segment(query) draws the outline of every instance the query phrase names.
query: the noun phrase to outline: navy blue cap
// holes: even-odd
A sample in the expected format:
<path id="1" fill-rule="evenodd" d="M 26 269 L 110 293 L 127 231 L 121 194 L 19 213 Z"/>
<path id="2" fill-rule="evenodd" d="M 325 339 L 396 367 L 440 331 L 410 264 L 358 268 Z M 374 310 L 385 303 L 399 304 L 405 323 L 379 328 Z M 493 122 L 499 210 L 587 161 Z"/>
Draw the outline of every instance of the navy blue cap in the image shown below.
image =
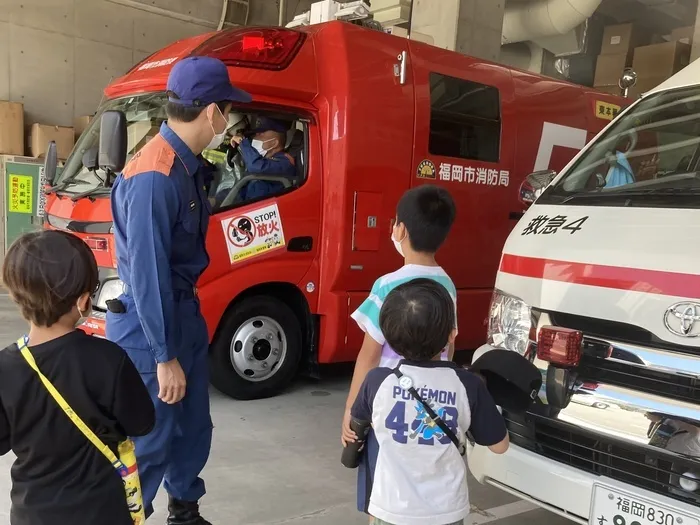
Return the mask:
<path id="1" fill-rule="evenodd" d="M 232 86 L 225 64 L 216 58 L 204 57 L 189 57 L 177 62 L 170 72 L 166 87 L 169 97 L 169 101 L 183 105 L 197 107 L 205 107 L 212 103 L 229 101 L 234 102 L 249 103 L 252 99 L 251 95 L 244 91 Z"/>
<path id="2" fill-rule="evenodd" d="M 288 133 L 291 124 L 285 122 L 270 118 L 264 117 L 259 117 L 256 128 L 252 130 L 252 133 L 261 133 L 267 131 L 273 131 L 281 133 Z"/>

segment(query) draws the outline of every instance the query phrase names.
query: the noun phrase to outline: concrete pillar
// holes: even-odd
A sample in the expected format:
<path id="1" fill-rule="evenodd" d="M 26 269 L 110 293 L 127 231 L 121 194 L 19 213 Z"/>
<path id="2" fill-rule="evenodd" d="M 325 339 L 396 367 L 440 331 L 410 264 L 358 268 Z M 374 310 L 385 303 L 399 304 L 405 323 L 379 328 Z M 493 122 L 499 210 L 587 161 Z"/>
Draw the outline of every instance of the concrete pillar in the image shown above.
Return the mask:
<path id="1" fill-rule="evenodd" d="M 498 61 L 501 48 L 501 37 L 505 4 L 505 0 L 439 0 L 413 0 L 411 31 L 412 38 L 429 42 L 438 47 L 489 60 Z"/>

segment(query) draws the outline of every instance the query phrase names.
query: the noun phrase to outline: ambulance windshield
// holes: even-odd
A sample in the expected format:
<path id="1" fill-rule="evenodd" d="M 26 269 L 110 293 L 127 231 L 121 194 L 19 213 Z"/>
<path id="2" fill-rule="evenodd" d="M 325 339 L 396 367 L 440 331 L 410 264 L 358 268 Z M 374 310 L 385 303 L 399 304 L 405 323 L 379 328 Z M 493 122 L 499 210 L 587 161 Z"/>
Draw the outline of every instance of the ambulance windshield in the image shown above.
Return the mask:
<path id="1" fill-rule="evenodd" d="M 628 112 L 619 117 L 562 178 L 546 190 L 537 202 L 547 204 L 619 206 L 700 207 L 700 86 L 652 94 L 641 101 Z"/>
<path id="2" fill-rule="evenodd" d="M 166 120 L 165 105 L 168 99 L 164 93 L 152 93 L 112 100 L 102 106 L 88 128 L 79 139 L 63 170 L 54 183 L 60 193 L 78 194 L 89 192 L 93 195 L 97 195 L 101 193 L 109 194 L 110 189 L 102 185 L 106 175 L 101 169 L 85 165 L 84 159 L 90 157 L 89 152 L 96 152 L 99 144 L 100 117 L 106 110 L 119 110 L 125 114 L 127 123 L 127 160 L 147 142 L 158 133 L 161 123 Z"/>

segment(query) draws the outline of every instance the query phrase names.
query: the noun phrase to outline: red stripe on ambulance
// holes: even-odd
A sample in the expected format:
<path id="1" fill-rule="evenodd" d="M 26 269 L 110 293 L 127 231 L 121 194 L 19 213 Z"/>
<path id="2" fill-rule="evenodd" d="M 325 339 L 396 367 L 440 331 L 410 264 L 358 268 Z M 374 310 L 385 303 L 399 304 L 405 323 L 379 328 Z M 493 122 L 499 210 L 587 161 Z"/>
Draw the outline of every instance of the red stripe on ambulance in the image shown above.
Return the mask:
<path id="1" fill-rule="evenodd" d="M 503 254 L 500 268 L 500 272 L 526 277 L 590 286 L 689 298 L 700 299 L 700 275 L 624 267 L 520 256 L 511 254 Z"/>

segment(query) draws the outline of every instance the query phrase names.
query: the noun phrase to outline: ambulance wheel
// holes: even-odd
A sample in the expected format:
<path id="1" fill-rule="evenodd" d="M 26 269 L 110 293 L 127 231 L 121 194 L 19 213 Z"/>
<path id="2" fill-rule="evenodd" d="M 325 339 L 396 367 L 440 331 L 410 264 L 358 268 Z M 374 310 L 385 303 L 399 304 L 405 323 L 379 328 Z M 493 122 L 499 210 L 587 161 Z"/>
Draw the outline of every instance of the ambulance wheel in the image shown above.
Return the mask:
<path id="1" fill-rule="evenodd" d="M 275 298 L 266 296 L 257 296 L 248 298 L 237 304 L 226 314 L 219 333 L 211 346 L 210 359 L 211 381 L 214 387 L 232 398 L 242 400 L 260 399 L 277 395 L 291 382 L 298 368 L 302 353 L 302 334 L 299 320 L 287 304 Z"/>

